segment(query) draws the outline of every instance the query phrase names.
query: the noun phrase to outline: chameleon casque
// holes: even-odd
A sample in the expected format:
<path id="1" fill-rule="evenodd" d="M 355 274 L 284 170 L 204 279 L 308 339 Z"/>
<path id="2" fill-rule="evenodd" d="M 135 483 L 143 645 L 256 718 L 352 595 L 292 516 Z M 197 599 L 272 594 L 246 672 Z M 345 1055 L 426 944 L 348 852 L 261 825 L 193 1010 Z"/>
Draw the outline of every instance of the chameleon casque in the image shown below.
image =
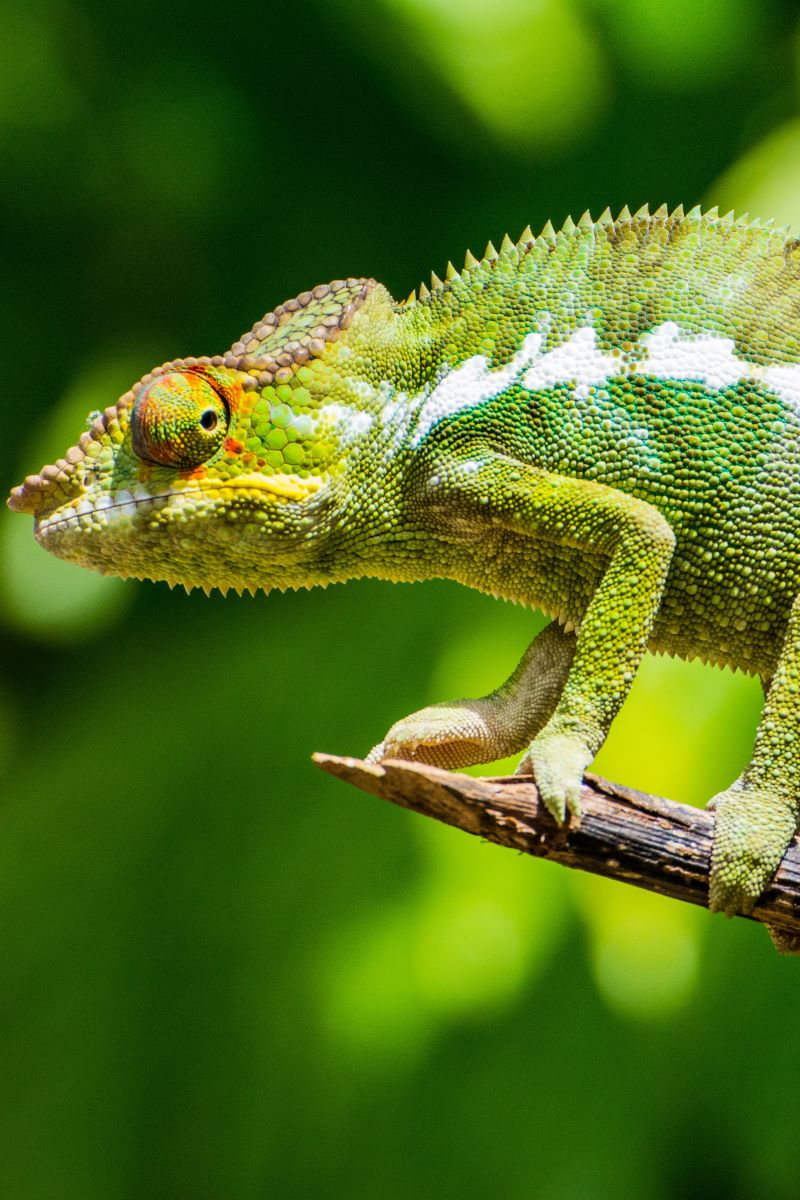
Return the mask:
<path id="1" fill-rule="evenodd" d="M 751 910 L 797 830 L 800 813 L 800 243 L 768 224 L 664 208 L 582 220 L 494 247 L 399 303 L 375 280 L 344 279 L 307 291 L 268 314 L 224 355 L 178 360 L 157 368 L 99 416 L 64 457 L 12 490 L 10 508 L 34 515 L 37 541 L 56 555 L 101 572 L 223 590 L 309 586 L 365 576 L 407 581 L 442 577 L 540 608 L 554 619 L 533 642 L 509 680 L 487 697 L 432 706 L 396 723 L 370 757 L 394 756 L 455 768 L 523 751 L 520 770 L 533 773 L 543 801 L 558 820 L 578 812 L 581 775 L 601 746 L 647 648 L 743 669 L 762 678 L 766 699 L 750 766 L 717 798 L 710 906 L 730 914 Z"/>

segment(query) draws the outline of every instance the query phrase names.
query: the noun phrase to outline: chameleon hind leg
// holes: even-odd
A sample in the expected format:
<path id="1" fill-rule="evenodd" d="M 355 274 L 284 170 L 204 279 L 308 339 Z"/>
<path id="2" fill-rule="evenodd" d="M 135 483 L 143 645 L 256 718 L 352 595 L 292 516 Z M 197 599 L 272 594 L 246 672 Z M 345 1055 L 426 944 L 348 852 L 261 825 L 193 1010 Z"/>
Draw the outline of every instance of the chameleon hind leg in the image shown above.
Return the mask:
<path id="1" fill-rule="evenodd" d="M 792 607 L 780 656 L 768 690 L 750 764 L 730 788 L 716 796 L 708 806 L 716 812 L 716 820 L 710 886 L 710 909 L 730 914 L 750 912 L 777 868 L 797 829 L 800 818 L 800 598 L 796 598 Z"/>
<path id="2" fill-rule="evenodd" d="M 568 633 L 556 622 L 552 622 L 531 643 L 513 674 L 498 689 L 483 697 L 435 704 L 401 719 L 388 732 L 385 739 L 370 752 L 368 762 L 388 757 L 399 757 L 451 769 L 457 769 L 506 757 L 522 751 L 549 719 L 557 704 L 574 657 L 576 638 L 574 633 Z"/>

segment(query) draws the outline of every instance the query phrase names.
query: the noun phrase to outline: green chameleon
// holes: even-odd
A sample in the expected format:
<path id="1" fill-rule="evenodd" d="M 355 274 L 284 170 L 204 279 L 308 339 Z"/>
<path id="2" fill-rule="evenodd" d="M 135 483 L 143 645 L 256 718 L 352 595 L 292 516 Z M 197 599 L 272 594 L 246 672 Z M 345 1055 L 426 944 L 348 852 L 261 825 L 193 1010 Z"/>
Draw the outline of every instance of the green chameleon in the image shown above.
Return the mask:
<path id="1" fill-rule="evenodd" d="M 155 369 L 91 424 L 65 456 L 13 490 L 9 505 L 35 516 L 36 539 L 55 555 L 105 573 L 225 590 L 309 586 L 365 576 L 408 581 L 444 576 L 489 593 L 534 605 L 555 619 L 533 642 L 510 679 L 487 697 L 431 706 L 396 723 L 370 757 L 400 757 L 455 768 L 523 752 L 520 770 L 533 775 L 544 803 L 558 821 L 578 814 L 582 773 L 599 751 L 647 648 L 737 667 L 760 676 L 767 699 L 749 767 L 718 797 L 709 905 L 729 914 L 751 910 L 797 831 L 800 799 L 800 245 L 773 228 L 716 214 L 662 209 L 589 217 L 494 247 L 399 303 L 374 280 L 346 279 L 313 288 L 266 315 L 224 355 L 177 360 Z"/>

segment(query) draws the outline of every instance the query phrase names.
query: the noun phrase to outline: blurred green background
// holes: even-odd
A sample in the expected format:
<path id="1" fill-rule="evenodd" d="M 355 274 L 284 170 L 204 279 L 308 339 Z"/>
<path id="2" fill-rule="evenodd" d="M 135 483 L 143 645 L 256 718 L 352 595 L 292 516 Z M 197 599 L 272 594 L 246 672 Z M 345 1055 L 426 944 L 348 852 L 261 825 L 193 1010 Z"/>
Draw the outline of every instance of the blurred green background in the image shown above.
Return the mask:
<path id="1" fill-rule="evenodd" d="M 34 545 L 27 518 L 0 514 L 2 673 L 0 677 L 0 1192 L 13 1200 L 244 1200 L 318 1197 L 537 1200 L 798 1196 L 800 962 L 779 959 L 763 930 L 510 854 L 365 798 L 313 769 L 311 750 L 363 754 L 395 718 L 431 701 L 491 688 L 514 666 L 540 618 L 444 583 L 402 587 L 368 581 L 314 593 L 221 599 L 99 578 L 49 558 Z M 74 442 L 89 410 L 106 406 L 156 361 L 223 350 L 267 309 L 311 285 L 345 274 L 375 275 L 402 297 L 430 270 L 502 236 L 592 207 L 706 201 L 800 225 L 800 16 L 797 4 L 768 0 L 300 0 L 280 5 L 173 0 L 4 0 L 0 55 L 3 395 L 2 484 L 8 487 Z M 610 778 L 701 804 L 746 762 L 761 701 L 755 681 L 697 665 L 649 659 L 597 765 Z"/>

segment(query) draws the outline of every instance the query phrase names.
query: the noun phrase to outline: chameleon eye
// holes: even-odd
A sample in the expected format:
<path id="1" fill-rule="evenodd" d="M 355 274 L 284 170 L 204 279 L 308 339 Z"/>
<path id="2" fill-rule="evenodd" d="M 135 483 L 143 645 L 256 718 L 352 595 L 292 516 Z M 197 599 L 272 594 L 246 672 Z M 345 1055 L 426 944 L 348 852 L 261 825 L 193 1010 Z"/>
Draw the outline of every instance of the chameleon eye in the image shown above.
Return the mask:
<path id="1" fill-rule="evenodd" d="M 197 466 L 208 460 L 220 448 L 227 429 L 228 416 L 224 401 L 208 381 L 198 373 L 173 371 L 160 377 L 149 384 L 139 393 L 131 412 L 131 429 L 134 450 L 140 457 L 163 465 L 187 468 Z"/>

